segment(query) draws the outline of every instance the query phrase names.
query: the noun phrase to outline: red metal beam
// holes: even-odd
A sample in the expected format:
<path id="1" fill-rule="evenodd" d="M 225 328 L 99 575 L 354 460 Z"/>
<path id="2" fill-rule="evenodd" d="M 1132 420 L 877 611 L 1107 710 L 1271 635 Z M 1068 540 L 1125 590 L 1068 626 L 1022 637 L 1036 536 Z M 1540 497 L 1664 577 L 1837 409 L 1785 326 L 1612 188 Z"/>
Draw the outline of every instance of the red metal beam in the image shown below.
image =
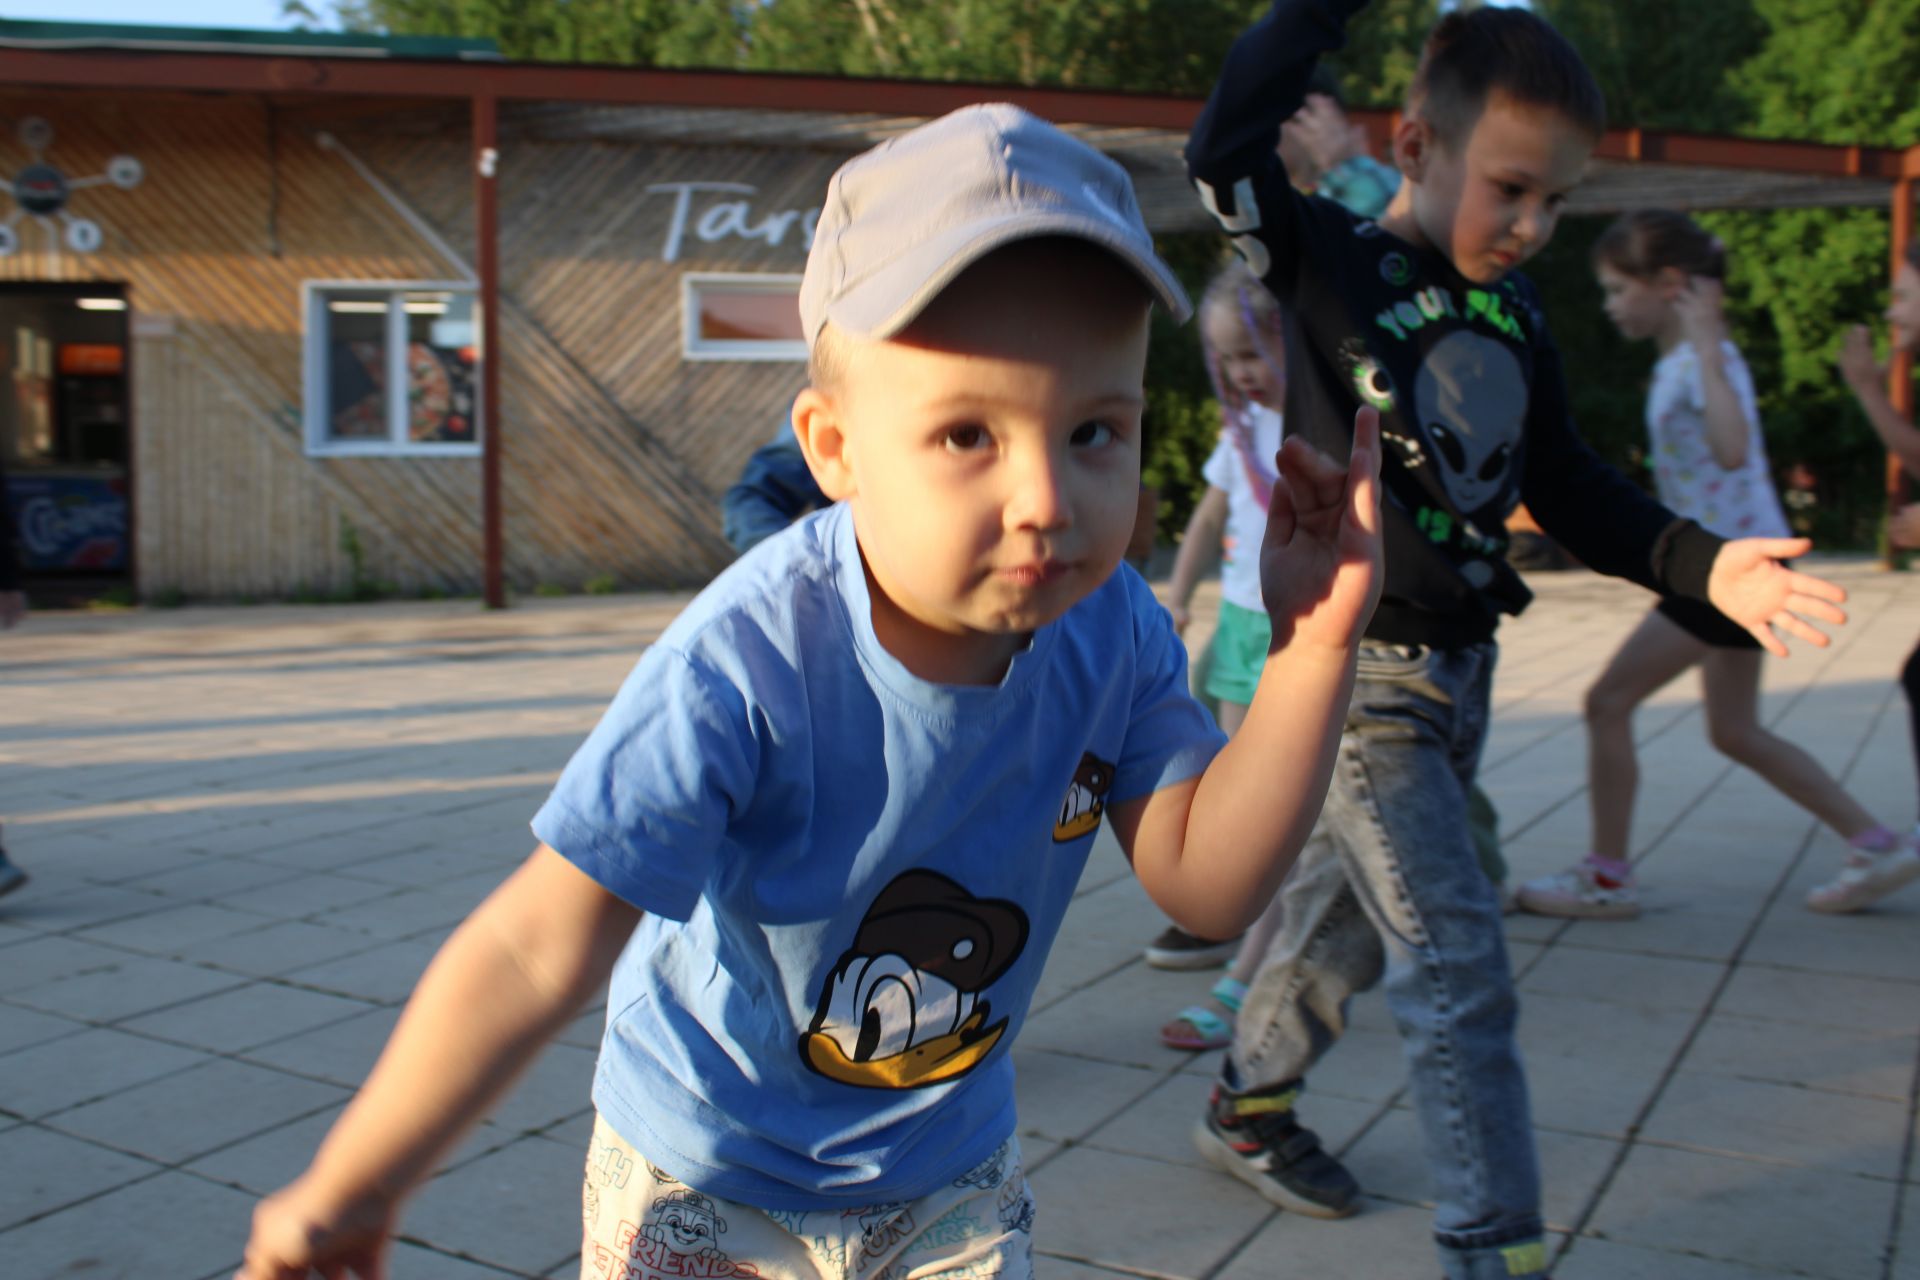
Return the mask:
<path id="1" fill-rule="evenodd" d="M 1892 201 L 1890 277 L 1902 267 L 1914 234 L 1914 201 L 1915 179 L 1907 176 L 1896 184 Z M 1904 419 L 1912 422 L 1914 411 L 1911 354 L 1896 349 L 1889 363 L 1889 395 L 1893 408 Z M 1907 487 L 1901 463 L 1896 455 L 1889 450 L 1886 463 L 1886 491 L 1888 516 L 1897 510 L 1906 502 Z M 1889 542 L 1886 553 L 1886 563 L 1891 567 L 1896 561 L 1896 551 Z M 1917 146 L 1908 155 L 1920 152 Z"/>
<path id="2" fill-rule="evenodd" d="M 931 116 L 982 100 L 1010 100 L 1051 119 L 1068 122 L 1186 130 L 1199 113 L 1200 100 L 1172 96 L 1003 85 L 863 79 L 841 77 L 552 64 L 389 59 L 265 58 L 245 55 L 0 49 L 0 86 L 405 97 L 428 99 L 492 97 L 498 101 L 568 101 L 612 104 L 805 110 Z"/>
<path id="3" fill-rule="evenodd" d="M 502 435 L 498 393 L 501 350 L 498 341 L 499 287 L 497 216 L 498 116 L 496 100 L 489 96 L 474 96 L 471 104 L 474 172 L 476 261 L 479 291 L 481 383 L 476 423 L 482 444 L 483 598 L 488 609 L 506 608 L 501 480 Z"/>
<path id="4" fill-rule="evenodd" d="M 985 99 L 1013 101 L 1055 122 L 1184 130 L 1190 127 L 1202 104 L 1198 98 L 1026 86 L 587 65 L 402 59 L 261 57 L 257 55 L 90 50 L 61 51 L 0 49 L 0 86 L 413 98 L 423 100 L 569 101 L 608 104 L 854 112 L 929 117 Z M 1606 133 L 1595 153 L 1603 158 L 1825 176 L 1893 180 L 1920 176 L 1920 155 L 1913 149 L 1853 147 L 1617 128 Z M 1390 136 L 1396 112 L 1364 109 L 1351 113 L 1379 144 Z"/>

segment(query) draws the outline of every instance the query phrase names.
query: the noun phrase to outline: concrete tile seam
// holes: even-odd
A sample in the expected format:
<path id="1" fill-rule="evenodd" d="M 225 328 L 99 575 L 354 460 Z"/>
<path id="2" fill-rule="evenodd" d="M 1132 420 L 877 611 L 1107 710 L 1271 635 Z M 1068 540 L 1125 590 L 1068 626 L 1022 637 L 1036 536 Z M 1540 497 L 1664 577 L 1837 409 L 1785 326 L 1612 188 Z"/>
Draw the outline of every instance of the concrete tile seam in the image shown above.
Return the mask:
<path id="1" fill-rule="evenodd" d="M 1684 1060 L 1712 1016 L 1773 903 L 1779 900 L 1802 862 L 1813 847 L 1814 836 L 1810 831 L 1762 904 L 1756 916 L 1735 947 L 1722 972 L 1647 1097 L 1630 1122 L 1609 1165 L 1573 1218 L 1573 1225 L 1554 1256 L 1555 1265 L 1565 1256 L 1570 1241 L 1586 1230 L 1631 1153 L 1641 1144 L 1641 1134 Z M 1848 766 L 1855 764 L 1870 738 L 1871 729 L 1860 738 Z"/>
<path id="2" fill-rule="evenodd" d="M 76 1198 L 23 1219 L 0 1231 L 0 1252 L 4 1251 L 5 1238 L 11 1232 L 23 1229 L 55 1214 L 67 1211 L 103 1197 L 161 1176 L 170 1171 L 175 1171 L 173 1166 L 160 1165 L 146 1157 L 108 1147 L 101 1148 L 117 1155 L 134 1157 L 155 1164 L 154 1168 L 133 1178 Z M 90 1140 L 56 1130 L 48 1130 L 66 1138 L 84 1141 Z"/>

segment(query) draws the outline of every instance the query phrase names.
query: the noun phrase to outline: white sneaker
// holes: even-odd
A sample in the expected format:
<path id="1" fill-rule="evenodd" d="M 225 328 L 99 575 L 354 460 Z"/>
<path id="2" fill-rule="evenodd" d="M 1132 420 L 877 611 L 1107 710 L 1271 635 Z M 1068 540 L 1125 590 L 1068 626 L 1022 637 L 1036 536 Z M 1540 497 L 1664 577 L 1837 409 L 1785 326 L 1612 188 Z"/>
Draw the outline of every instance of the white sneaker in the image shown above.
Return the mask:
<path id="1" fill-rule="evenodd" d="M 1858 911 L 1920 877 L 1920 851 L 1913 837 L 1901 841 L 1895 848 L 1881 852 L 1853 850 L 1838 876 L 1809 892 L 1806 906 L 1815 911 L 1838 914 Z"/>
<path id="2" fill-rule="evenodd" d="M 1583 861 L 1567 871 L 1527 881 L 1520 885 L 1515 896 L 1519 909 L 1539 915 L 1577 919 L 1622 920 L 1637 918 L 1641 911 L 1636 882 L 1631 881 L 1618 886 L 1603 886 L 1597 881 L 1593 867 Z"/>

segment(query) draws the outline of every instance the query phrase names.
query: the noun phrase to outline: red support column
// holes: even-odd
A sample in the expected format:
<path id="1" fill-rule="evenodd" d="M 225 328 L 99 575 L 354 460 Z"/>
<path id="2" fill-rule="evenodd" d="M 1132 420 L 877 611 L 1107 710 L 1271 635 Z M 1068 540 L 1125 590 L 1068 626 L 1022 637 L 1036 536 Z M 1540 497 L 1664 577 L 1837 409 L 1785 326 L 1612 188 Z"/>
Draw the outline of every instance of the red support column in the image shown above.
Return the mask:
<path id="1" fill-rule="evenodd" d="M 501 485 L 502 442 L 499 397 L 497 190 L 497 101 L 488 94 L 472 98 L 472 129 L 474 152 L 476 262 L 479 286 L 481 377 L 477 425 L 482 445 L 482 490 L 484 603 L 490 609 L 506 608 Z"/>
<path id="2" fill-rule="evenodd" d="M 1890 279 L 1903 263 L 1914 233 L 1914 178 L 1905 176 L 1895 183 L 1892 205 Z M 1889 396 L 1895 411 L 1911 422 L 1914 408 L 1911 355 L 1896 349 L 1889 363 Z M 1906 502 L 1906 482 L 1900 460 L 1889 451 L 1886 464 L 1886 497 L 1889 516 Z M 1896 550 L 1889 544 L 1886 551 L 1886 562 L 1890 568 L 1896 561 Z M 1909 152 L 1909 158 L 1920 154 L 1920 146 Z"/>

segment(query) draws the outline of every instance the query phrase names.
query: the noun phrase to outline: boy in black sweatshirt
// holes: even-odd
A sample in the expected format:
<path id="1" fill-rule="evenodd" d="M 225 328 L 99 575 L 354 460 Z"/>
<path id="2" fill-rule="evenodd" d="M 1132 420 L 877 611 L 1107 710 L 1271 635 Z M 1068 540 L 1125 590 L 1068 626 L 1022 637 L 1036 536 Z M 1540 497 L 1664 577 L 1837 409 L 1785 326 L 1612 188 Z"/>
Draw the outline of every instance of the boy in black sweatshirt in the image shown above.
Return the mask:
<path id="1" fill-rule="evenodd" d="M 1840 589 L 1777 563 L 1808 550 L 1804 540 L 1724 541 L 1656 504 L 1586 449 L 1569 422 L 1563 369 L 1532 285 L 1513 270 L 1545 245 L 1605 126 L 1601 94 L 1575 51 L 1541 19 L 1523 10 L 1487 7 L 1443 18 L 1430 37 L 1393 145 L 1405 182 L 1377 222 L 1293 189 L 1274 150 L 1280 124 L 1299 108 L 1317 57 L 1340 46 L 1346 22 L 1365 0 L 1280 0 L 1236 43 L 1188 146 L 1189 169 L 1203 200 L 1287 311 L 1288 429 L 1335 457 L 1348 447 L 1355 407 L 1372 403 L 1383 415 L 1385 591 L 1360 653 L 1358 680 L 1321 826 L 1285 886 L 1285 926 L 1241 1007 L 1236 1038 L 1195 1143 L 1210 1160 L 1279 1205 L 1325 1218 L 1355 1210 L 1359 1188 L 1293 1114 L 1305 1072 L 1343 1030 L 1346 998 L 1381 980 L 1403 1039 L 1435 1184 L 1437 1246 L 1449 1280 L 1505 1280 L 1546 1274 L 1537 1162 L 1524 1077 L 1514 1041 L 1516 1006 L 1495 893 L 1475 861 L 1465 806 L 1485 735 L 1498 617 L 1524 609 L 1530 593 L 1505 560 L 1505 517 L 1523 500 L 1544 528 L 1590 566 L 1659 591 L 1709 601 L 1783 656 L 1782 631 L 1824 645 L 1810 619 L 1842 623 Z"/>

